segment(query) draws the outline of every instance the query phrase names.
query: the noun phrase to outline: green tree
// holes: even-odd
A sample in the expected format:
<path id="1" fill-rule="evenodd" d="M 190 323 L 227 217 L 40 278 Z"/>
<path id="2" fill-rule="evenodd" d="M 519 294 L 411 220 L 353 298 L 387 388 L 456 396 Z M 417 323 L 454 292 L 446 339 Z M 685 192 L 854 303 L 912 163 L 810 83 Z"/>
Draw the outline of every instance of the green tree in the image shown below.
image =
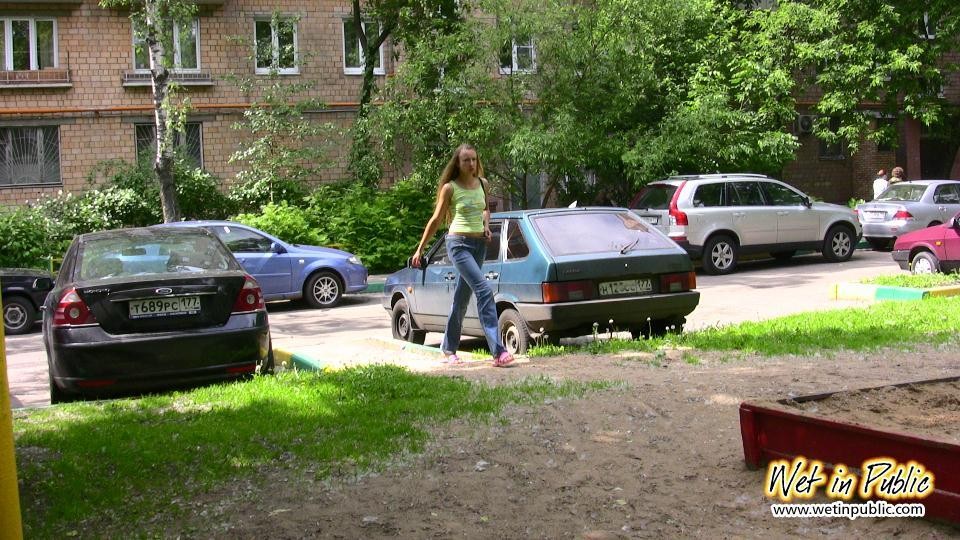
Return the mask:
<path id="1" fill-rule="evenodd" d="M 174 28 L 190 25 L 196 13 L 196 4 L 188 0 L 100 0 L 100 5 L 105 8 L 128 8 L 136 37 L 144 42 L 148 50 L 155 119 L 156 149 L 153 168 L 160 186 L 160 197 L 164 222 L 179 221 L 180 217 L 173 169 L 175 160 L 174 135 L 176 131 L 181 130 L 186 113 L 189 108 L 189 99 L 184 99 L 177 105 L 177 85 L 171 81 L 171 70 L 174 65 Z"/>

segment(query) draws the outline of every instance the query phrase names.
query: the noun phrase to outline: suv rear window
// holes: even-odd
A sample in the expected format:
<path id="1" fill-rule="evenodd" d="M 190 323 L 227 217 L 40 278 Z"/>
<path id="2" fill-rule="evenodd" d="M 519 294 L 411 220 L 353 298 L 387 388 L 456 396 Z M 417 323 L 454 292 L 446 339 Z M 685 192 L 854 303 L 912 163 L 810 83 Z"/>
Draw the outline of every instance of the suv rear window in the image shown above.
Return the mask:
<path id="1" fill-rule="evenodd" d="M 723 196 L 724 192 L 724 182 L 704 184 L 697 187 L 693 198 L 693 207 L 715 207 L 724 206 Z"/>
<path id="2" fill-rule="evenodd" d="M 630 208 L 663 210 L 667 209 L 678 186 L 662 183 L 656 184 L 650 184 L 641 189 L 641 190 L 630 204 Z"/>
<path id="3" fill-rule="evenodd" d="M 631 212 L 578 212 L 576 213 L 550 214 L 533 217 L 534 224 L 540 236 L 544 241 L 549 252 L 555 256 L 586 254 L 624 250 L 632 251 L 648 249 L 663 249 L 677 246 L 671 240 L 658 232 Z"/>

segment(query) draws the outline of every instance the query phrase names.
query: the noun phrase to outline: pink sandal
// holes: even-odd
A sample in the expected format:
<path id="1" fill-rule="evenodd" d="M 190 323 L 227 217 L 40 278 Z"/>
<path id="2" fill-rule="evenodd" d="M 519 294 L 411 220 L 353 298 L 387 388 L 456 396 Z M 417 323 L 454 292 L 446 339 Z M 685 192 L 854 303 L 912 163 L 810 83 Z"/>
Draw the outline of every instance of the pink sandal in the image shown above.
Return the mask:
<path id="1" fill-rule="evenodd" d="M 514 358 L 512 354 L 508 351 L 502 351 L 498 356 L 494 358 L 493 363 L 495 367 L 504 367 L 514 362 Z"/>
<path id="2" fill-rule="evenodd" d="M 463 360 L 459 358 L 459 356 L 455 354 L 450 354 L 445 356 L 445 357 L 441 362 L 445 364 L 449 364 L 453 365 L 458 364 L 462 364 Z"/>

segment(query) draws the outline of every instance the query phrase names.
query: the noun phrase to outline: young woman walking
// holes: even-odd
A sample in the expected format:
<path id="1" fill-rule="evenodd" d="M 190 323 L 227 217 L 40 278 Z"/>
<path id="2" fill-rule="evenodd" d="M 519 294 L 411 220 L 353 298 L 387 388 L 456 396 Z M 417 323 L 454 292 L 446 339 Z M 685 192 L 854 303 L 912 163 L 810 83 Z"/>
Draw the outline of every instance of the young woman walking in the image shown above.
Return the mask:
<path id="1" fill-rule="evenodd" d="M 450 226 L 445 239 L 448 256 L 459 274 L 456 283 L 452 305 L 441 346 L 446 362 L 461 363 L 456 353 L 460 342 L 462 326 L 472 290 L 475 295 L 479 318 L 496 367 L 503 367 L 515 361 L 512 354 L 505 348 L 499 337 L 497 313 L 492 289 L 480 271 L 486 254 L 486 242 L 491 236 L 489 225 L 490 214 L 486 203 L 487 181 L 482 178 L 483 170 L 475 148 L 468 144 L 462 144 L 455 151 L 444 169 L 439 181 L 435 210 L 426 227 L 413 257 L 413 265 L 419 268 L 426 243 L 431 239 L 442 222 L 449 222 Z"/>

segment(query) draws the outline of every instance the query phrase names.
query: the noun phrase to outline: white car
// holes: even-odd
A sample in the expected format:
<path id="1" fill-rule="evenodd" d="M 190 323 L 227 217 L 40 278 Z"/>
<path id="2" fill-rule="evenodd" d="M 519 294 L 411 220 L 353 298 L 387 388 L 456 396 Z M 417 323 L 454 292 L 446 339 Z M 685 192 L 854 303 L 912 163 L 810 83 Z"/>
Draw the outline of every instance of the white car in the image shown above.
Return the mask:
<path id="1" fill-rule="evenodd" d="M 695 259 L 702 259 L 703 270 L 712 274 L 727 274 L 735 271 L 739 255 L 750 253 L 768 253 L 776 259 L 789 259 L 799 250 L 821 251 L 827 260 L 841 262 L 850 259 L 863 231 L 855 212 L 846 206 L 812 201 L 807 195 L 787 184 L 763 175 L 751 174 L 709 174 L 704 175 L 677 176 L 651 183 L 643 188 L 629 205 L 633 211 L 668 235 Z"/>

